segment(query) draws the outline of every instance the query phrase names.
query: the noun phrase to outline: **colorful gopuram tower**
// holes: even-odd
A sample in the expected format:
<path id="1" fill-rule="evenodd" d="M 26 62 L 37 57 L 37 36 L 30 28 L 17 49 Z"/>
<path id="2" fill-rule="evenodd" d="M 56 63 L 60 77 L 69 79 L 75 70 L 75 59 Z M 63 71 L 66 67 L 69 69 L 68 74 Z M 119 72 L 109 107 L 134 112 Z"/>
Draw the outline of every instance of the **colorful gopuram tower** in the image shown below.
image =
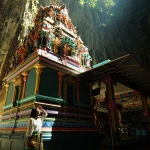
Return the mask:
<path id="1" fill-rule="evenodd" d="M 86 150 L 91 149 L 95 150 L 100 148 L 103 140 L 103 135 L 99 132 L 95 125 L 92 101 L 92 84 L 87 80 L 80 77 L 80 73 L 91 69 L 90 62 L 92 60 L 87 48 L 81 39 L 77 34 L 76 28 L 69 17 L 66 5 L 58 6 L 54 4 L 46 7 L 41 6 L 35 18 L 33 27 L 13 56 L 10 61 L 11 63 L 10 68 L 5 77 L 4 80 L 6 87 L 7 94 L 5 100 L 5 105 L 3 108 L 3 113 L 0 124 L 0 150 L 25 150 L 25 134 L 29 117 L 31 110 L 36 104 L 40 104 L 47 111 L 48 116 L 44 121 L 42 129 L 42 138 L 44 142 L 44 150 L 77 150 Z"/>

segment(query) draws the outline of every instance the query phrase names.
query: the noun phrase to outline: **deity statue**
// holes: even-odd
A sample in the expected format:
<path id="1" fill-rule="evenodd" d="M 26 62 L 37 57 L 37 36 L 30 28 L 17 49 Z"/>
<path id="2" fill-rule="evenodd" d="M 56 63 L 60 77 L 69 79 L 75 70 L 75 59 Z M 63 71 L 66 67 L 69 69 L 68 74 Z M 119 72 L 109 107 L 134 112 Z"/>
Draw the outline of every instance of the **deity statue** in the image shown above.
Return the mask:
<path id="1" fill-rule="evenodd" d="M 76 34 L 77 34 L 76 26 L 73 26 L 73 33 Z"/>
<path id="2" fill-rule="evenodd" d="M 67 26 L 69 30 L 71 30 L 73 26 L 72 21 L 71 23 L 71 19 L 69 19 L 67 23 Z"/>
<path id="3" fill-rule="evenodd" d="M 52 6 L 53 6 L 53 10 L 56 11 L 60 8 L 58 7 L 56 2 L 54 2 Z"/>
<path id="4" fill-rule="evenodd" d="M 81 56 L 81 60 L 83 67 L 85 64 L 85 55 L 83 53 Z"/>
<path id="5" fill-rule="evenodd" d="M 67 19 L 69 19 L 68 12 L 67 8 L 66 10 L 66 5 L 65 4 L 61 6 L 60 9 L 60 13 L 66 16 Z"/>
<path id="6" fill-rule="evenodd" d="M 55 27 L 54 31 L 54 35 L 59 38 L 62 36 L 62 29 L 59 27 Z"/>
<path id="7" fill-rule="evenodd" d="M 46 12 L 43 6 L 41 5 L 40 4 L 40 8 L 38 12 L 38 16 L 40 20 L 44 20 L 42 19 L 46 16 Z"/>
<path id="8" fill-rule="evenodd" d="M 41 25 L 38 29 L 39 37 L 39 41 L 38 42 L 40 46 L 44 46 L 45 48 L 46 44 L 46 34 L 47 32 L 42 29 L 42 27 Z"/>
<path id="9" fill-rule="evenodd" d="M 63 56 L 66 56 L 67 52 L 67 44 L 64 44 L 63 47 Z"/>
<path id="10" fill-rule="evenodd" d="M 61 44 L 61 40 L 57 37 L 53 40 L 53 51 L 54 53 L 58 53 L 58 48 Z"/>
<path id="11" fill-rule="evenodd" d="M 49 9 L 48 14 L 49 17 L 50 15 L 50 18 L 54 19 L 55 14 L 53 10 L 53 9 L 52 5 Z"/>
<path id="12" fill-rule="evenodd" d="M 89 63 L 92 61 L 92 57 L 88 54 L 85 59 L 86 61 L 86 66 L 89 67 L 90 67 L 91 64 Z"/>
<path id="13" fill-rule="evenodd" d="M 20 62 L 25 60 L 26 55 L 27 53 L 24 46 L 25 45 L 21 45 L 19 51 L 18 50 L 19 54 L 19 58 L 20 60 L 19 59 Z"/>
<path id="14" fill-rule="evenodd" d="M 52 51 L 53 41 L 55 37 L 55 36 L 50 30 L 46 35 L 47 42 L 46 43 L 46 47 L 50 49 L 50 51 Z"/>
<path id="15" fill-rule="evenodd" d="M 77 46 L 76 47 L 77 49 L 81 49 L 83 45 L 83 41 L 82 43 L 80 36 L 77 36 L 76 40 Z"/>
<path id="16" fill-rule="evenodd" d="M 68 19 L 64 14 L 63 17 L 63 22 L 62 22 L 66 27 L 67 25 Z"/>

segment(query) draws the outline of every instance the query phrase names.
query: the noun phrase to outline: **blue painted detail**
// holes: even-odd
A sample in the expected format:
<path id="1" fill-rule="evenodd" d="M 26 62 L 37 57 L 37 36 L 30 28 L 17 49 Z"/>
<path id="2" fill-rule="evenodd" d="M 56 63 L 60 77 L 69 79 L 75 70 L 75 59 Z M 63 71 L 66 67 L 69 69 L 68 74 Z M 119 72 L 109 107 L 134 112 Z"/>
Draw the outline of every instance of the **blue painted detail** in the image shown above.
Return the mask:
<path id="1" fill-rule="evenodd" d="M 16 123 L 16 127 L 27 127 L 27 124 L 29 123 L 25 122 L 19 122 L 21 123 Z"/>
<path id="2" fill-rule="evenodd" d="M 120 94 L 120 97 L 124 97 L 124 94 Z"/>
<path id="3" fill-rule="evenodd" d="M 85 124 L 71 123 L 56 122 L 50 121 L 44 121 L 43 123 L 43 127 L 57 127 L 72 128 L 92 128 L 96 126 L 93 124 Z M 25 122 L 21 122 L 17 123 L 12 123 L 4 124 L 0 124 L 0 128 L 13 128 L 17 127 L 15 128 L 27 127 L 27 124 L 29 123 Z"/>
<path id="4" fill-rule="evenodd" d="M 132 135 L 137 135 L 135 136 L 143 135 L 147 135 L 148 134 L 146 130 L 135 130 L 135 132 L 132 131 Z"/>
<path id="5" fill-rule="evenodd" d="M 44 121 L 43 124 L 44 127 L 52 127 L 54 124 L 54 122 L 48 122 Z"/>
<path id="6" fill-rule="evenodd" d="M 131 96 L 135 94 L 132 92 L 127 93 L 130 95 L 128 96 Z"/>
<path id="7" fill-rule="evenodd" d="M 0 124 L 0 128 L 13 128 L 15 125 L 15 123 L 11 123 L 7 124 Z"/>
<path id="8" fill-rule="evenodd" d="M 44 121 L 43 126 L 44 127 L 60 127 L 73 128 L 90 128 L 93 127 L 91 128 L 96 127 L 92 124 L 83 124 L 73 123 L 69 123 L 55 122 L 50 122 Z"/>

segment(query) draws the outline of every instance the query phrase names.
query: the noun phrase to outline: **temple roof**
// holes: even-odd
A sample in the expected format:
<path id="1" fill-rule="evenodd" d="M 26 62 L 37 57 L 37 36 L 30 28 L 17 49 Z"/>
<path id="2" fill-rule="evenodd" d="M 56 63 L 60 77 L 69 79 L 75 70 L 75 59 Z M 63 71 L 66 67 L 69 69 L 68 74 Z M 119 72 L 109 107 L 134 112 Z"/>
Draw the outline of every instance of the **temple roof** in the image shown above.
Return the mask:
<path id="1" fill-rule="evenodd" d="M 132 57 L 130 54 L 127 54 L 127 55 L 120 57 L 111 61 L 109 61 L 105 63 L 100 63 L 103 65 L 96 65 L 99 67 L 96 67 L 88 71 L 81 73 L 80 76 L 86 78 L 90 80 L 96 81 L 98 79 L 103 78 L 103 77 L 111 74 L 115 77 L 116 81 L 121 83 L 139 92 L 144 93 L 148 96 L 150 96 L 150 73 L 148 72 L 134 59 Z"/>
<path id="2" fill-rule="evenodd" d="M 91 56 L 89 55 L 88 48 L 84 45 L 82 40 L 78 34 L 77 36 L 77 33 L 76 26 L 74 26 L 71 20 L 71 18 L 69 18 L 68 12 L 66 8 L 66 5 L 58 6 L 52 4 L 49 6 L 45 6 L 47 7 L 40 6 L 39 10 L 35 17 L 34 21 L 34 25 L 30 30 L 28 35 L 24 37 L 24 39 L 22 43 L 18 48 L 15 53 L 9 61 L 10 61 L 10 68 L 8 72 L 10 72 L 10 70 L 15 70 L 19 64 L 23 64 L 32 54 L 37 52 L 38 55 L 42 55 L 42 56 L 61 64 L 67 67 L 69 66 L 69 67 L 78 71 L 78 72 L 82 72 L 83 71 L 91 68 L 90 63 L 92 60 Z M 77 68 L 74 68 L 74 66 L 69 64 L 69 62 L 74 63 Z M 61 62 L 58 62 L 58 59 L 61 59 Z"/>

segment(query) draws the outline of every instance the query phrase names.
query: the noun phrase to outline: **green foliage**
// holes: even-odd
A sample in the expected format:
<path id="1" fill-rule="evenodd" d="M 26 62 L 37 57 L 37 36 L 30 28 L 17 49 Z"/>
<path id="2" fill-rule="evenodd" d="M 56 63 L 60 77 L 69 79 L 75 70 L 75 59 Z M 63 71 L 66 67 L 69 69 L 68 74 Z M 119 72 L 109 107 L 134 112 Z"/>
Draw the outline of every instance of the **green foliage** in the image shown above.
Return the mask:
<path id="1" fill-rule="evenodd" d="M 31 31 L 34 25 L 33 24 L 29 24 L 28 29 L 30 31 Z"/>
<path id="2" fill-rule="evenodd" d="M 115 5 L 115 4 L 114 0 L 79 0 L 79 4 L 83 6 L 85 5 L 91 8 L 94 8 L 100 11 L 100 12 L 105 11 L 103 10 L 109 11 L 109 9 Z"/>
<path id="3" fill-rule="evenodd" d="M 84 0 L 79 0 L 79 4 L 82 6 L 84 6 L 85 3 Z"/>

